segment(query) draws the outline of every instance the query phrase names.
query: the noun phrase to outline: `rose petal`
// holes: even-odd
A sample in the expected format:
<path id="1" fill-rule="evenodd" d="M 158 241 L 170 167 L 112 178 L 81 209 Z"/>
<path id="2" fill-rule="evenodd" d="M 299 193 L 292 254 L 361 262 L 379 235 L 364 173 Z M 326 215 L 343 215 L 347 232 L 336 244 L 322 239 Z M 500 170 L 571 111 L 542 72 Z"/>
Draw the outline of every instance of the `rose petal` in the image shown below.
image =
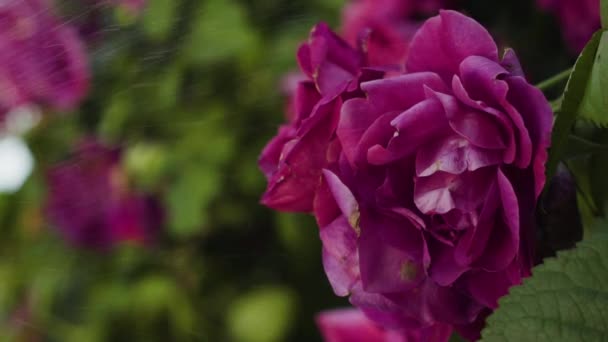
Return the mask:
<path id="1" fill-rule="evenodd" d="M 463 60 L 459 67 L 459 74 L 463 84 L 468 93 L 473 99 L 482 101 L 490 106 L 495 107 L 505 99 L 508 91 L 508 84 L 499 78 L 508 74 L 507 70 L 503 68 L 500 64 L 495 61 L 479 56 L 469 56 Z"/>
<path id="2" fill-rule="evenodd" d="M 491 183 L 492 177 L 490 168 L 483 168 L 473 172 L 468 172 L 461 175 L 456 175 L 443 172 L 439 172 L 427 177 L 421 177 L 416 179 L 414 194 L 414 200 L 418 209 L 426 214 L 445 214 L 451 210 L 456 208 L 468 212 L 475 210 L 480 206 L 488 190 Z"/>
<path id="3" fill-rule="evenodd" d="M 421 177 L 429 176 L 440 170 L 441 171 L 453 174 L 460 174 L 466 171 L 474 171 L 482 167 L 498 164 L 502 162 L 502 152 L 494 150 L 485 150 L 472 145 L 466 139 L 456 136 L 449 136 L 433 144 L 433 143 L 423 147 L 417 152 L 416 159 L 416 176 Z"/>
<path id="4" fill-rule="evenodd" d="M 511 183 L 501 170 L 498 171 L 498 185 L 502 207 L 502 214 L 498 217 L 489 240 L 486 246 L 484 255 L 479 258 L 477 262 L 478 266 L 489 271 L 496 271 L 505 269 L 513 260 L 517 255 L 519 250 L 520 236 L 520 226 L 519 205 L 517 197 Z"/>
<path id="5" fill-rule="evenodd" d="M 517 151 L 514 129 L 512 122 L 506 115 L 500 111 L 489 106 L 482 101 L 476 101 L 472 100 L 462 84 L 460 79 L 458 76 L 454 76 L 452 86 L 455 96 L 462 102 L 468 106 L 491 115 L 498 125 L 501 138 L 501 140 L 505 142 L 506 147 L 504 155 L 503 162 L 509 164 L 515 160 L 516 156 L 516 149 Z"/>
<path id="6" fill-rule="evenodd" d="M 447 82 L 451 82 L 452 75 L 457 74 L 460 63 L 468 56 L 482 56 L 498 62 L 498 54 L 497 47 L 488 31 L 474 20 L 457 12 L 444 10 L 438 15 L 426 21 L 413 38 L 410 48 L 408 59 L 406 63 L 406 71 L 411 72 L 431 71 L 438 74 Z"/>
<path id="7" fill-rule="evenodd" d="M 367 210 L 361 210 L 361 235 L 359 241 L 360 266 L 363 289 L 368 292 L 383 293 L 406 291 L 418 285 L 426 277 L 422 263 L 423 255 L 423 242 L 421 232 L 407 219 L 385 215 Z"/>
<path id="8" fill-rule="evenodd" d="M 440 101 L 448 119 L 451 128 L 457 133 L 465 138 L 473 144 L 479 147 L 489 149 L 504 149 L 506 146 L 503 140 L 500 129 L 493 117 L 485 113 L 469 108 L 462 106 L 455 97 L 443 93 L 431 92 L 436 99 Z"/>
<path id="9" fill-rule="evenodd" d="M 497 272 L 473 272 L 467 275 L 466 279 L 467 287 L 469 291 L 476 301 L 490 308 L 495 309 L 498 307 L 498 299 L 507 294 L 510 287 L 521 283 L 521 277 L 516 273 L 520 267 L 515 260 L 509 268 L 509 269 Z M 514 278 L 514 271 L 516 275 Z"/>
<path id="10" fill-rule="evenodd" d="M 438 75 L 430 72 L 421 72 L 419 73 L 414 73 L 373 81 L 366 82 L 361 85 L 362 90 L 366 93 L 369 103 L 377 111 L 381 113 L 391 111 L 403 111 L 424 100 L 425 96 L 424 88 L 427 87 L 439 91 L 445 90 L 446 86 Z"/>
<path id="11" fill-rule="evenodd" d="M 323 243 L 323 264 L 325 272 L 336 295 L 341 296 L 347 296 L 355 284 L 359 279 L 359 259 L 357 249 L 357 237 L 355 231 L 344 216 L 340 216 L 331 224 L 320 229 L 320 236 Z"/>
<path id="12" fill-rule="evenodd" d="M 534 187 L 536 197 L 538 197 L 544 186 L 545 180 L 544 166 L 547 159 L 547 150 L 550 145 L 551 132 L 553 121 L 552 111 L 546 99 L 540 90 L 530 85 L 522 77 L 511 77 L 507 79 L 510 89 L 508 96 L 508 100 L 520 113 L 530 134 L 531 141 L 534 148 L 534 157 L 533 164 L 535 183 Z"/>
<path id="13" fill-rule="evenodd" d="M 432 244 L 430 248 L 431 258 L 431 264 L 429 270 L 429 275 L 439 286 L 450 286 L 464 273 L 470 269 L 470 266 L 464 264 L 460 264 L 456 262 L 454 247 L 438 241 Z"/>
<path id="14" fill-rule="evenodd" d="M 340 120 L 337 129 L 336 133 L 342 145 L 343 151 L 351 165 L 355 165 L 359 158 L 357 154 L 360 139 L 369 127 L 382 113 L 378 112 L 366 100 L 357 98 L 346 101 L 342 107 Z"/>
<path id="15" fill-rule="evenodd" d="M 395 118 L 391 123 L 397 131 L 390 141 L 387 148 L 392 155 L 392 159 L 402 158 L 409 155 L 425 144 L 449 132 L 448 123 L 445 116 L 445 112 L 440 102 L 434 99 L 428 99 L 418 103 Z"/>
<path id="16" fill-rule="evenodd" d="M 275 173 L 269 181 L 267 189 L 262 198 L 262 204 L 277 210 L 301 212 L 311 212 L 316 189 L 320 181 L 321 171 L 327 164 L 327 149 L 337 123 L 337 113 L 341 103 L 337 100 L 325 104 L 319 105 L 313 114 L 300 128 L 297 134 L 302 137 L 292 140 L 289 151 L 283 151 L 285 156 Z M 305 124 L 314 120 L 316 125 L 310 125 L 310 130 Z"/>

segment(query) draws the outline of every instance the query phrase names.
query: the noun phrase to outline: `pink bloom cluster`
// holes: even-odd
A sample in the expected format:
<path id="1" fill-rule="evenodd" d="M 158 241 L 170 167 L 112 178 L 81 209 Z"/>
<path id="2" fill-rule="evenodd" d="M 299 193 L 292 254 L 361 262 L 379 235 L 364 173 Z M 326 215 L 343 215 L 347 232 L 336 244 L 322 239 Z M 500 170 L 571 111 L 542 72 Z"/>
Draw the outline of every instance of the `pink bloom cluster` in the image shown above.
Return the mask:
<path id="1" fill-rule="evenodd" d="M 539 7 L 551 12 L 557 17 L 562 28 L 565 41 L 573 52 L 578 53 L 582 50 L 593 34 L 597 30 L 601 27 L 600 12 L 600 0 L 537 0 Z"/>
<path id="2" fill-rule="evenodd" d="M 163 215 L 159 205 L 153 198 L 136 192 L 129 188 L 126 176 L 120 165 L 121 150 L 107 147 L 95 141 L 90 140 L 82 143 L 71 159 L 55 166 L 48 173 L 48 198 L 47 213 L 50 220 L 67 240 L 77 246 L 105 250 L 121 242 L 133 242 L 139 244 L 147 244 L 152 242 L 160 224 Z"/>
<path id="3" fill-rule="evenodd" d="M 424 23 L 410 42 L 404 73 L 395 74 L 383 66 L 369 65 L 369 50 L 356 50 L 320 23 L 312 32 L 310 38 L 298 51 L 299 66 L 307 78 L 298 84 L 294 100 L 295 115 L 261 153 L 260 163 L 269 183 L 261 202 L 276 210 L 314 213 L 320 228 L 325 271 L 336 295 L 346 296 L 373 321 L 385 328 L 411 332 L 438 325 L 449 325 L 470 339 L 477 338 L 485 318 L 511 286 L 530 274 L 534 240 L 534 211 L 536 200 L 545 182 L 544 169 L 552 122 L 552 111 L 542 92 L 526 82 L 514 51 L 509 50 L 500 59 L 497 46 L 487 31 L 475 21 L 457 12 L 443 11 Z"/>
<path id="4" fill-rule="evenodd" d="M 84 48 L 75 31 L 68 25 L 59 21 L 53 14 L 48 2 L 44 0 L 8 0 L 0 2 L 0 82 L 0 123 L 8 111 L 24 104 L 33 103 L 50 106 L 59 109 L 70 109 L 86 94 L 89 78 L 87 60 Z"/>

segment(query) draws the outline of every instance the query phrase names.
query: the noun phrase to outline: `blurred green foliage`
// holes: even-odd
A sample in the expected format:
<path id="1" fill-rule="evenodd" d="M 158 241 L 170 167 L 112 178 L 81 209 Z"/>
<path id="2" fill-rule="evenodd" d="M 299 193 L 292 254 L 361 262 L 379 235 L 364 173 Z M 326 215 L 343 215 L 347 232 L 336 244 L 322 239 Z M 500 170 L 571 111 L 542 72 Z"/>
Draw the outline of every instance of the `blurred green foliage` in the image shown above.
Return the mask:
<path id="1" fill-rule="evenodd" d="M 36 157 L 37 169 L 22 190 L 12 195 L 0 195 L 0 313 L 0 336 L 12 341 L 246 341 L 257 342 L 320 340 L 312 318 L 319 310 L 348 305 L 347 299 L 335 298 L 321 268 L 319 235 L 313 219 L 302 215 L 275 214 L 257 204 L 266 183 L 256 164 L 258 153 L 283 119 L 284 102 L 278 87 L 282 76 L 296 67 L 295 50 L 315 22 L 322 20 L 337 28 L 342 0 L 151 0 L 140 17 L 132 17 L 119 9 L 102 8 L 103 23 L 102 38 L 90 42 L 90 55 L 94 78 L 90 95 L 78 111 L 46 119 L 26 137 Z M 67 157 L 73 144 L 87 134 L 125 147 L 124 165 L 134 185 L 163 199 L 167 220 L 157 244 L 149 249 L 127 245 L 103 254 L 68 247 L 44 219 L 44 171 Z M 464 9 L 491 29 L 503 44 L 516 47 L 532 80 L 539 80 L 567 67 L 573 59 L 565 54 L 553 19 L 534 11 L 533 1 L 521 0 L 508 2 L 470 1 Z M 81 1 L 64 1 L 74 17 L 87 12 Z"/>

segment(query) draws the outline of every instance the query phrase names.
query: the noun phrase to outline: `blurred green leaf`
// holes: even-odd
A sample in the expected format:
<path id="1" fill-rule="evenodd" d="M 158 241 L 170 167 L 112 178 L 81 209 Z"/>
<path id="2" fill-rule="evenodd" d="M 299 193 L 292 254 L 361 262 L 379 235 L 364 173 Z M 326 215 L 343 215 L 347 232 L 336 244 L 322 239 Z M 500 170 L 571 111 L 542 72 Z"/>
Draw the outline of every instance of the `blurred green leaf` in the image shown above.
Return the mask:
<path id="1" fill-rule="evenodd" d="M 232 0 L 209 0 L 204 2 L 198 13 L 199 17 L 195 20 L 193 30 L 189 37 L 186 53 L 190 61 L 196 64 L 204 64 L 223 60 L 227 58 L 244 57 L 252 51 L 257 42 L 257 38 L 252 27 L 251 28 L 247 22 L 245 13 L 238 3 Z"/>
<path id="2" fill-rule="evenodd" d="M 276 71 L 284 72 L 297 69 L 296 62 L 296 56 L 295 51 L 297 51 L 299 45 L 306 40 L 311 27 L 314 25 L 317 18 L 312 17 L 302 19 L 305 24 L 299 23 L 294 23 L 290 25 L 286 25 L 282 30 L 272 46 L 272 56 L 276 58 L 276 60 L 272 67 L 276 68 Z"/>
<path id="3" fill-rule="evenodd" d="M 208 206 L 210 202 L 218 192 L 221 185 L 219 173 L 212 169 L 192 167 L 192 168 L 182 170 L 180 176 L 170 188 L 166 198 L 166 203 L 169 213 L 169 233 L 178 238 L 191 236 L 203 232 L 204 227 L 207 223 L 208 216 Z"/>
<path id="4" fill-rule="evenodd" d="M 102 119 L 99 125 L 99 133 L 102 137 L 112 141 L 117 140 L 123 133 L 126 128 L 126 123 L 132 113 L 132 94 L 128 91 L 122 91 L 114 94 L 109 100 Z"/>
<path id="5" fill-rule="evenodd" d="M 276 226 L 277 234 L 285 248 L 295 256 L 299 262 L 294 267 L 300 268 L 311 267 L 315 267 L 306 261 L 315 262 L 319 252 L 318 247 L 319 240 L 318 233 L 318 229 L 314 220 L 311 215 L 278 213 L 276 217 L 277 222 Z"/>
<path id="6" fill-rule="evenodd" d="M 180 1 L 178 0 L 152 0 L 147 2 L 147 6 L 142 19 L 142 23 L 143 29 L 147 36 L 154 40 L 159 41 L 167 39 L 176 20 L 176 14 Z"/>
<path id="7" fill-rule="evenodd" d="M 117 23 L 122 26 L 126 26 L 133 25 L 139 18 L 139 13 L 133 11 L 129 8 L 128 3 L 119 3 L 112 8 L 114 12 L 114 18 Z"/>
<path id="8" fill-rule="evenodd" d="M 0 263 L 0 317 L 5 317 L 9 316 L 11 309 L 15 308 L 16 300 L 18 297 L 18 290 L 19 286 L 17 278 L 13 276 L 15 271 L 14 267 L 9 263 Z"/>
<path id="9" fill-rule="evenodd" d="M 180 88 L 183 77 L 181 68 L 179 64 L 174 64 L 162 73 L 160 78 L 157 82 L 158 87 L 157 92 L 159 108 L 156 110 L 168 109 L 173 106 L 177 105 L 180 94 Z"/>
<path id="10" fill-rule="evenodd" d="M 67 328 L 61 336 L 65 336 L 67 342 L 78 342 L 82 341 L 93 342 L 102 342 L 101 336 L 103 336 L 101 332 L 94 327 L 89 324 L 85 324 L 81 326 L 71 326 L 69 330 Z"/>
<path id="11" fill-rule="evenodd" d="M 163 145 L 147 143 L 136 143 L 128 148 L 123 158 L 125 167 L 130 177 L 141 187 L 148 190 L 153 190 L 160 180 L 167 168 L 167 153 Z"/>
<path id="12" fill-rule="evenodd" d="M 315 0 L 315 1 L 319 7 L 320 6 L 326 10 L 333 12 L 337 12 L 343 7 L 345 3 L 344 0 Z"/>
<path id="13" fill-rule="evenodd" d="M 133 297 L 129 295 L 129 291 L 128 286 L 118 281 L 114 281 L 110 283 L 102 282 L 98 283 L 92 292 L 91 299 L 91 306 L 87 312 L 89 320 L 103 324 L 109 321 L 112 316 L 122 316 L 132 307 Z"/>
<path id="14" fill-rule="evenodd" d="M 294 318 L 295 308 L 295 301 L 294 296 L 289 289 L 278 287 L 270 287 L 258 289 L 244 295 L 236 300 L 229 309 L 227 318 L 230 331 L 233 337 L 235 342 L 273 342 L 284 341 L 285 335 Z"/>
<path id="15" fill-rule="evenodd" d="M 143 278 L 133 289 L 132 292 L 132 308 L 143 318 L 151 316 L 156 316 L 162 314 L 164 310 L 174 302 L 179 295 L 179 291 L 173 281 L 169 278 L 158 275 Z"/>

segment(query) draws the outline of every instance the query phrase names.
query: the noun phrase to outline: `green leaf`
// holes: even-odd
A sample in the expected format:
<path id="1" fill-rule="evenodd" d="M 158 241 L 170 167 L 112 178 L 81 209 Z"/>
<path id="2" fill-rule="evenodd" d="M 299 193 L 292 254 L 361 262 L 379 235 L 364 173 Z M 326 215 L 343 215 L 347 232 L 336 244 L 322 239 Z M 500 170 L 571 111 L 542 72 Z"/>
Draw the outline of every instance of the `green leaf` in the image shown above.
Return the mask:
<path id="1" fill-rule="evenodd" d="M 601 35 L 601 36 L 595 57 L 595 61 L 592 69 L 591 74 L 583 100 L 581 104 L 579 113 L 581 117 L 586 118 L 599 125 L 604 126 L 608 125 L 608 30 Z"/>
<path id="2" fill-rule="evenodd" d="M 483 341 L 491 342 L 498 341 L 545 341 L 549 342 L 604 341 L 608 338 L 608 269 L 608 234 L 602 233 L 582 242 L 575 249 L 558 253 L 556 258 L 545 259 L 545 263 L 534 268 L 532 277 L 525 280 L 523 285 L 512 288 L 509 295 L 500 300 L 498 309 L 488 318 L 487 325 L 482 333 Z"/>
<path id="3" fill-rule="evenodd" d="M 552 145 L 547 166 L 548 179 L 551 179 L 555 172 L 557 166 L 562 157 L 572 127 L 576 120 L 579 111 L 579 107 L 583 99 L 595 58 L 596 53 L 599 44 L 601 33 L 597 32 L 593 36 L 579 57 L 567 83 L 560 109 L 554 124 L 552 139 Z"/>

